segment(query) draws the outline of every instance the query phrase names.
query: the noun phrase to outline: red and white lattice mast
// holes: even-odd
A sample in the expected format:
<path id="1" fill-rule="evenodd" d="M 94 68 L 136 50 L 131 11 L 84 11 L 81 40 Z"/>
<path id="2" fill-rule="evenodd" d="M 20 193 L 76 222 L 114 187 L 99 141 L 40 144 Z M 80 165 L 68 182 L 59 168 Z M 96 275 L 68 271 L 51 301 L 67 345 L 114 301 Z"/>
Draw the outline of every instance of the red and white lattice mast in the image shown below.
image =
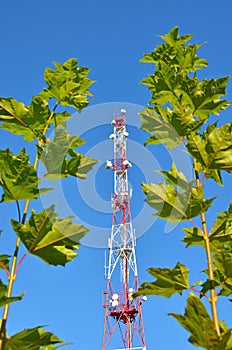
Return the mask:
<path id="1" fill-rule="evenodd" d="M 142 312 L 141 307 L 143 298 L 139 297 L 133 300 L 132 294 L 138 290 L 138 275 L 135 250 L 136 241 L 135 234 L 133 229 L 130 208 L 130 199 L 131 195 L 129 190 L 127 170 L 132 164 L 127 160 L 126 151 L 126 141 L 129 134 L 126 130 L 125 110 L 122 109 L 120 115 L 116 115 L 113 120 L 114 132 L 110 137 L 114 143 L 114 158 L 113 162 L 107 160 L 106 167 L 113 170 L 114 174 L 114 193 L 112 197 L 112 206 L 113 208 L 111 236 L 108 241 L 109 255 L 108 265 L 105 266 L 105 276 L 107 279 L 107 287 L 105 292 L 103 292 L 103 307 L 105 308 L 104 331 L 102 345 L 102 350 L 106 350 L 114 333 L 119 332 L 121 340 L 120 348 L 130 350 L 134 349 L 141 350 L 146 350 Z"/>

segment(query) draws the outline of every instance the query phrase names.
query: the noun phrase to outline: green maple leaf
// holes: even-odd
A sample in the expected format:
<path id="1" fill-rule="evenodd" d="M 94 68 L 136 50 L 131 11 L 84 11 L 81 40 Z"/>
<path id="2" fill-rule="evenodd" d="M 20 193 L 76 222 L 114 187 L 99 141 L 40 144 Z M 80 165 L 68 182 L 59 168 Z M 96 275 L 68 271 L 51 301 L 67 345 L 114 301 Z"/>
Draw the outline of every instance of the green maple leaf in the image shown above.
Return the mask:
<path id="1" fill-rule="evenodd" d="M 187 184 L 185 191 L 179 192 L 173 185 L 164 183 L 156 184 L 153 183 L 149 184 L 142 183 L 142 189 L 146 196 L 146 201 L 149 205 L 157 210 L 156 216 L 174 223 L 190 219 L 208 210 L 214 198 L 209 199 L 205 199 L 204 196 L 203 187 L 193 188 L 191 183 Z"/>
<path id="2" fill-rule="evenodd" d="M 157 69 L 154 74 L 149 76 L 141 81 L 142 85 L 147 85 L 149 89 L 152 93 L 152 97 L 149 104 L 160 104 L 164 105 L 169 102 L 174 105 L 177 100 L 176 91 L 181 83 L 181 79 L 167 62 L 160 61 Z"/>
<path id="3" fill-rule="evenodd" d="M 54 116 L 53 120 L 56 127 L 59 126 L 59 127 L 66 126 L 66 121 L 72 117 L 72 114 L 71 114 L 66 111 L 65 111 L 61 113 L 54 113 Z"/>
<path id="4" fill-rule="evenodd" d="M 199 130 L 208 118 L 210 114 L 216 114 L 230 105 L 229 101 L 219 99 L 226 93 L 225 88 L 228 82 L 228 77 L 224 78 L 206 80 L 199 82 L 196 76 L 193 78 L 186 77 L 183 81 L 179 81 L 178 86 L 169 86 L 171 95 L 167 93 L 167 89 L 158 77 L 155 81 L 155 87 L 152 91 L 156 97 L 156 101 L 151 101 L 152 103 L 156 103 L 155 108 L 146 108 L 140 113 L 140 117 L 143 123 L 142 128 L 146 131 L 154 133 L 145 143 L 165 143 L 168 148 L 171 148 L 181 143 L 182 139 L 195 131 Z M 168 102 L 172 104 L 173 110 L 168 107 L 165 109 L 156 104 L 161 103 L 164 104 Z M 166 100 L 158 100 L 158 90 L 159 88 L 159 95 L 164 94 Z"/>
<path id="5" fill-rule="evenodd" d="M 98 161 L 88 156 L 86 156 L 77 152 L 72 149 L 70 150 L 69 150 L 68 154 L 71 158 L 66 158 L 64 163 L 63 164 L 62 172 L 63 174 L 67 174 L 78 177 L 79 178 L 86 179 L 87 177 L 86 173 L 87 174 L 93 167 Z"/>
<path id="6" fill-rule="evenodd" d="M 77 256 L 76 250 L 78 249 L 78 245 L 80 241 L 88 231 L 83 225 L 73 223 L 70 217 L 63 219 L 58 219 L 58 215 L 54 211 L 54 206 L 51 207 L 37 214 L 33 210 L 31 216 L 24 226 L 15 220 L 10 221 L 15 232 L 20 238 L 29 252 L 30 253 L 39 257 L 47 263 L 53 265 L 61 265 L 63 266 Z"/>
<path id="7" fill-rule="evenodd" d="M 188 34 L 181 36 L 179 34 L 179 27 L 174 27 L 169 33 L 163 36 L 159 36 L 166 42 L 160 45 L 153 50 L 153 52 L 144 55 L 140 62 L 144 62 L 153 63 L 157 66 L 161 60 L 169 64 L 170 66 L 175 68 L 176 72 L 180 72 L 181 74 L 185 74 L 189 72 L 193 72 L 198 69 L 202 69 L 203 67 L 208 65 L 206 60 L 197 56 L 197 50 L 203 45 L 196 44 L 192 44 L 184 45 L 192 38 L 193 34 Z"/>
<path id="8" fill-rule="evenodd" d="M 69 176 L 73 176 L 82 178 L 86 178 L 86 173 L 91 170 L 93 166 L 97 161 L 89 157 L 83 155 L 73 150 L 78 147 L 85 142 L 80 138 L 71 134 L 69 134 L 63 129 L 56 129 L 55 134 L 54 141 L 47 144 L 44 149 L 41 155 L 41 160 L 44 164 L 46 168 L 46 172 L 43 176 L 50 179 L 53 181 L 59 178 L 64 178 Z"/>
<path id="9" fill-rule="evenodd" d="M 184 43 L 179 43 L 177 48 L 176 51 L 176 61 L 175 65 L 180 73 L 180 74 L 185 75 L 190 72 L 194 72 L 203 68 L 208 66 L 208 63 L 206 59 L 197 56 L 197 51 L 201 48 L 202 44 L 189 44 L 186 46 L 184 46 Z M 186 37 L 185 35 L 181 38 Z"/>
<path id="10" fill-rule="evenodd" d="M 75 108 L 80 111 L 89 104 L 88 97 L 92 95 L 89 91 L 89 87 L 95 82 L 87 78 L 90 69 L 85 67 L 78 67 L 78 61 L 74 58 L 70 58 L 72 59 L 67 60 L 63 65 L 54 61 L 55 69 L 47 68 L 44 74 L 44 78 L 48 86 L 40 94 L 41 98 L 48 100 L 54 98 L 58 101 L 64 106 L 71 106 Z"/>
<path id="11" fill-rule="evenodd" d="M 212 179 L 216 182 L 221 186 L 223 187 L 222 177 L 221 174 L 221 170 L 215 169 L 208 169 L 206 173 L 205 172 L 205 177 L 208 179 Z M 201 169 L 201 167 L 203 172 L 204 170 L 204 168 L 197 162 L 198 169 Z"/>
<path id="12" fill-rule="evenodd" d="M 160 144 L 164 143 L 167 147 L 167 148 L 171 149 L 182 143 L 182 141 L 179 135 L 171 124 L 168 115 L 169 111 L 166 111 L 163 107 L 158 106 L 157 108 L 145 108 L 140 114 L 140 118 L 142 122 L 141 128 L 146 131 L 153 134 L 152 136 L 147 139 L 145 145 L 150 144 Z"/>
<path id="13" fill-rule="evenodd" d="M 175 163 L 173 161 L 172 166 L 172 167 L 170 171 L 158 170 L 157 172 L 163 175 L 165 179 L 166 182 L 172 185 L 181 190 L 186 190 L 186 187 L 187 189 L 189 185 L 183 172 L 177 170 Z"/>
<path id="14" fill-rule="evenodd" d="M 221 97 L 225 95 L 226 93 L 225 89 L 228 83 L 229 77 L 224 77 L 222 78 L 199 81 L 196 75 L 192 78 L 186 77 L 179 86 L 179 89 L 176 91 L 179 96 L 181 96 L 181 102 L 188 106 L 189 110 L 192 114 L 194 116 L 204 121 L 208 118 L 210 114 L 215 114 L 217 115 L 220 110 L 223 110 L 231 104 L 228 100 L 221 100 Z"/>
<path id="15" fill-rule="evenodd" d="M 201 165 L 209 178 L 211 174 L 209 170 L 216 170 L 218 171 L 225 170 L 228 172 L 232 172 L 232 159 L 231 155 L 232 147 L 232 123 L 228 123 L 220 127 L 216 127 L 216 124 L 210 125 L 207 129 L 202 136 L 199 134 L 194 133 L 188 136 L 188 141 L 187 148 L 190 153 Z M 215 180 L 215 176 L 211 177 Z"/>
<path id="16" fill-rule="evenodd" d="M 168 298 L 172 296 L 173 294 L 177 293 L 182 294 L 182 291 L 189 288 L 188 281 L 188 273 L 189 271 L 187 267 L 178 262 L 176 266 L 172 269 L 164 268 L 149 268 L 147 271 L 157 280 L 154 282 L 144 282 L 139 288 L 138 292 L 134 293 L 134 297 L 141 295 L 156 295 L 163 296 Z"/>
<path id="17" fill-rule="evenodd" d="M 232 235 L 232 201 L 227 211 L 221 212 L 214 222 L 209 234 L 210 234 L 210 236 L 211 240 L 215 238 L 224 238 L 224 237 Z"/>
<path id="18" fill-rule="evenodd" d="M 182 101 L 180 103 L 178 102 L 175 106 L 175 108 L 171 114 L 170 123 L 175 130 L 179 137 L 183 140 L 184 137 L 188 136 L 191 132 L 199 130 L 204 123 L 205 122 L 205 118 L 196 118 L 186 104 L 186 103 L 182 97 Z"/>
<path id="19" fill-rule="evenodd" d="M 62 174 L 62 166 L 66 156 L 67 156 L 69 150 L 78 147 L 86 142 L 77 136 L 67 133 L 65 129 L 55 129 L 54 134 L 54 141 L 49 141 L 45 146 L 43 152 L 41 156 L 41 160 L 44 164 L 47 170 L 47 174 L 57 174 L 58 176 Z"/>
<path id="20" fill-rule="evenodd" d="M 232 329 L 227 329 L 226 325 L 222 322 L 220 323 L 222 330 L 223 328 L 223 334 L 220 341 L 218 346 L 216 350 L 231 350 L 232 348 Z"/>
<path id="21" fill-rule="evenodd" d="M 184 233 L 185 231 L 185 236 L 182 241 L 183 242 L 186 244 L 186 248 L 190 246 L 202 246 L 204 249 L 205 245 L 205 241 L 202 232 L 198 229 L 194 227 L 192 228 L 183 228 Z"/>
<path id="22" fill-rule="evenodd" d="M 202 135 L 195 133 L 188 135 L 188 142 L 187 147 L 189 152 L 197 161 L 199 172 L 204 171 L 206 178 L 211 178 L 222 186 L 221 171 L 224 170 L 230 173 L 232 170 L 232 143 L 231 139 L 232 133 L 232 123 L 225 124 L 221 127 L 217 128 L 217 123 L 209 125 Z"/>
<path id="23" fill-rule="evenodd" d="M 22 102 L 19 102 L 11 98 L 0 98 L 0 120 L 2 120 L 1 128 L 13 133 L 17 135 L 22 135 L 27 142 L 33 141 L 37 137 L 41 137 L 45 128 L 50 112 L 47 101 L 38 96 L 32 98 L 32 101 L 29 107 L 25 106 Z"/>
<path id="24" fill-rule="evenodd" d="M 168 314 L 172 316 L 191 334 L 188 340 L 192 345 L 200 347 L 207 350 L 231 350 L 232 342 L 232 330 L 227 328 L 224 322 L 219 322 L 222 336 L 218 337 L 215 330 L 213 322 L 201 300 L 195 295 L 191 293 L 188 298 L 186 307 L 184 315 L 173 313 Z"/>
<path id="25" fill-rule="evenodd" d="M 182 82 L 187 78 L 187 74 L 203 68 L 203 67 L 208 65 L 207 61 L 197 56 L 197 51 L 203 45 L 193 45 L 191 44 L 185 45 L 191 39 L 192 35 L 188 34 L 181 37 L 179 34 L 178 27 L 174 27 L 169 33 L 161 37 L 165 42 L 156 48 L 149 54 L 145 54 L 144 58 L 140 61 L 145 62 L 152 62 L 157 66 L 154 74 L 151 74 L 146 78 L 141 81 L 142 84 L 147 85 L 149 89 L 152 93 L 152 97 L 149 104 L 165 104 L 169 102 L 174 106 L 178 99 L 178 91 L 182 89 Z"/>
<path id="26" fill-rule="evenodd" d="M 215 331 L 213 322 L 201 300 L 198 297 L 191 293 L 187 301 L 187 305 L 185 309 L 185 314 L 183 315 L 172 313 L 168 314 L 175 318 L 191 335 L 189 339 L 188 338 L 189 342 L 196 346 L 200 346 L 204 349 L 210 350 L 214 350 L 218 348 L 220 341 Z"/>
<path id="27" fill-rule="evenodd" d="M 28 108 L 28 118 L 27 122 L 31 129 L 33 129 L 35 134 L 39 137 L 42 137 L 42 135 L 44 131 L 51 113 L 47 101 L 38 96 L 34 97 L 33 96 L 31 103 Z"/>
<path id="28" fill-rule="evenodd" d="M 200 129 L 202 125 L 206 122 L 210 114 L 218 114 L 219 111 L 224 109 L 230 105 L 230 102 L 221 99 L 226 93 L 225 89 L 228 83 L 228 77 L 208 80 L 204 79 L 201 83 L 198 79 L 196 75 L 193 78 L 185 77 L 179 86 L 176 90 L 176 94 L 178 95 L 178 100 L 173 107 L 173 113 L 170 122 L 179 134 L 181 137 L 187 136 L 191 133 Z"/>
<path id="29" fill-rule="evenodd" d="M 4 340 L 4 344 L 3 346 L 4 350 L 19 350 L 17 349 L 26 350 L 31 350 L 50 349 L 56 349 L 59 347 L 53 347 L 51 348 L 50 345 L 63 343 L 63 340 L 59 339 L 57 336 L 52 333 L 45 330 L 40 326 L 29 329 L 25 329 L 22 331 L 12 336 L 8 337 Z"/>
<path id="30" fill-rule="evenodd" d="M 17 135 L 23 135 L 24 139 L 29 142 L 35 138 L 35 134 L 33 132 L 28 126 L 28 108 L 21 102 L 19 102 L 12 98 L 0 98 L 0 119 L 2 122 L 1 128 L 10 132 Z"/>
<path id="31" fill-rule="evenodd" d="M 22 120 L 26 117 L 27 117 L 28 112 L 28 108 L 22 102 L 18 102 L 18 101 L 12 98 L 2 98 L 1 96 L 0 101 L 0 120 L 13 120 L 18 118 L 19 122 L 22 118 Z"/>
<path id="32" fill-rule="evenodd" d="M 219 99 L 226 93 L 225 88 L 228 82 L 228 77 L 218 79 L 204 80 L 203 82 L 199 82 L 196 76 L 193 78 L 186 77 L 183 81 L 179 81 L 177 86 L 169 86 L 169 93 L 167 93 L 167 87 L 158 79 L 152 78 L 152 82 L 147 81 L 148 85 L 153 84 L 151 90 L 153 93 L 153 98 L 150 102 L 156 104 L 154 108 L 147 108 L 141 113 L 142 127 L 146 131 L 155 133 L 147 140 L 147 143 L 165 143 L 169 149 L 170 148 L 169 144 L 173 145 L 173 141 L 179 140 L 179 144 L 182 138 L 187 136 L 195 131 L 199 130 L 208 118 L 210 114 L 216 114 L 230 105 L 229 101 Z M 168 101 L 172 104 L 173 109 L 167 108 L 165 109 L 157 105 L 158 103 L 166 104 Z M 157 96 L 163 96 L 163 93 L 166 99 L 162 100 Z"/>
<path id="33" fill-rule="evenodd" d="M 40 192 L 38 185 L 38 177 L 36 172 L 33 166 L 29 162 L 29 157 L 24 149 L 16 155 L 12 154 L 10 150 L 6 149 L 7 150 L 0 150 L 0 184 L 3 188 L 4 192 L 2 196 L 2 202 L 5 201 L 9 202 L 10 201 L 20 200 L 35 199 L 39 196 Z"/>
<path id="34" fill-rule="evenodd" d="M 147 139 L 146 144 L 153 144 L 164 143 L 168 148 L 172 148 L 181 143 L 184 137 L 200 129 L 207 120 L 210 114 L 216 114 L 228 107 L 232 103 L 221 98 L 226 94 L 225 90 L 228 83 L 229 77 L 199 81 L 197 75 L 189 77 L 188 73 L 193 72 L 207 65 L 207 61 L 197 56 L 196 53 L 201 45 L 186 44 L 191 39 L 192 35 L 188 34 L 180 37 L 178 27 L 174 27 L 169 33 L 160 37 L 166 42 L 159 46 L 151 53 L 145 55 L 142 61 L 155 63 L 156 67 L 154 74 L 150 74 L 147 78 L 143 79 L 141 83 L 147 85 L 152 94 L 150 102 L 154 107 L 146 110 L 141 113 L 141 118 L 143 123 L 142 128 L 147 131 L 152 133 L 152 136 Z M 221 185 L 221 176 L 219 170 L 214 168 L 209 170 L 206 176 L 213 178 Z M 160 105 L 164 105 L 163 111 Z"/>
<path id="35" fill-rule="evenodd" d="M 180 27 L 176 26 L 175 27 L 171 29 L 169 33 L 160 36 L 165 42 L 171 46 L 175 46 L 179 47 L 178 43 L 184 44 L 188 42 L 192 37 L 193 36 L 192 34 L 188 34 L 181 37 L 179 34 L 179 28 Z"/>

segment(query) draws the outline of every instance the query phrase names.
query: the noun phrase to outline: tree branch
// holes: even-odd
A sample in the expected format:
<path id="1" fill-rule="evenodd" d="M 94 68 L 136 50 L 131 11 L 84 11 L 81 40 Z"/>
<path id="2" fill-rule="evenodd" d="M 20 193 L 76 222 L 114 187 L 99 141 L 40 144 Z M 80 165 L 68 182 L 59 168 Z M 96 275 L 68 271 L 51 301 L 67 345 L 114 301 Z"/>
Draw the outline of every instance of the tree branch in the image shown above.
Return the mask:
<path id="1" fill-rule="evenodd" d="M 11 297 L 13 288 L 13 285 L 20 265 L 22 261 L 26 255 L 23 256 L 17 265 L 18 254 L 21 242 L 20 238 L 18 238 L 16 242 L 13 258 L 8 279 L 9 280 L 8 285 L 7 293 L 7 297 Z M 4 307 L 3 315 L 0 327 L 0 350 L 2 350 L 3 344 L 4 344 L 4 340 L 6 337 L 6 325 L 8 317 L 9 309 L 9 304 L 6 304 Z M 52 111 L 49 117 L 46 125 L 43 132 L 42 136 L 46 136 L 45 135 L 49 127 L 54 116 L 55 111 L 58 105 L 59 105 L 59 101 L 56 101 L 56 102 Z M 18 220 L 24 225 L 25 224 L 28 211 L 29 207 L 30 200 L 27 200 L 25 204 L 22 220 Z M 39 158 L 37 153 L 36 156 L 34 163 L 34 169 L 36 170 L 38 164 Z M 17 200 L 16 203 L 18 211 L 19 219 L 21 219 L 21 215 L 19 205 Z M 43 139 L 39 140 L 39 145 L 43 144 Z M 26 127 L 27 125 L 26 124 L 24 123 Z"/>
<path id="2" fill-rule="evenodd" d="M 215 292 L 215 283 L 214 278 L 213 263 L 211 254 L 210 241 L 210 236 L 209 238 L 207 227 L 205 214 L 203 212 L 201 215 L 202 228 L 204 235 L 205 241 L 204 239 L 207 259 L 210 288 L 210 297 L 209 301 L 211 305 L 211 309 L 214 326 L 218 337 L 221 335 L 218 317 L 217 307 L 216 302 L 217 304 L 217 296 Z M 196 181 L 196 185 L 197 187 L 201 186 L 197 165 L 196 159 L 194 159 L 194 163 L 193 166 L 195 173 Z"/>

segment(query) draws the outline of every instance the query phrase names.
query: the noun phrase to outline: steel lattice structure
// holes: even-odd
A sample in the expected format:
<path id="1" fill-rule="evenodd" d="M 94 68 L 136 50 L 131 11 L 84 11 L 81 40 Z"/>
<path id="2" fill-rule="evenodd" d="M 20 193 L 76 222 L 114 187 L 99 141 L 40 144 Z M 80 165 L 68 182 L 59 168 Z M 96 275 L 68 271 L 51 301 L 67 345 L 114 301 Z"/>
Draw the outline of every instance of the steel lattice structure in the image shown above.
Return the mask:
<path id="1" fill-rule="evenodd" d="M 128 176 L 127 172 L 131 165 L 126 156 L 126 141 L 129 134 L 126 130 L 126 125 L 125 110 L 122 109 L 120 115 L 116 115 L 113 120 L 114 132 L 110 136 L 114 143 L 114 158 L 113 162 L 107 160 L 106 167 L 113 170 L 114 174 L 114 193 L 112 196 L 112 205 L 113 211 L 111 236 L 108 242 L 109 254 L 108 263 L 105 267 L 105 276 L 107 279 L 107 287 L 105 292 L 103 292 L 103 306 L 105 310 L 104 325 L 104 331 L 102 345 L 102 350 L 108 349 L 111 338 L 117 328 L 121 335 L 122 345 L 122 349 L 133 350 L 131 349 L 146 350 L 142 312 L 141 307 L 143 299 L 140 297 L 133 299 L 132 294 L 138 290 L 138 275 L 135 250 L 136 240 L 132 224 L 130 205 L 130 200 L 131 196 L 128 185 Z"/>

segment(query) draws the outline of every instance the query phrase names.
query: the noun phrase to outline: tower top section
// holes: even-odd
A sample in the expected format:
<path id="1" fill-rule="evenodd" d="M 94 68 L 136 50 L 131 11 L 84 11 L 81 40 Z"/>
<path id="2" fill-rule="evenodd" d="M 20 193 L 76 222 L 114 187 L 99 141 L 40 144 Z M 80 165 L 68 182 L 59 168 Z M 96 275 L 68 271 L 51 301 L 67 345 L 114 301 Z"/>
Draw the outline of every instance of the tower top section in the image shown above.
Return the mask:
<path id="1" fill-rule="evenodd" d="M 121 109 L 120 112 L 121 112 L 120 115 L 115 115 L 114 118 L 111 123 L 112 123 L 112 126 L 113 124 L 115 128 L 121 127 L 125 126 L 126 122 L 126 118 L 125 117 L 126 111 L 125 109 Z"/>

